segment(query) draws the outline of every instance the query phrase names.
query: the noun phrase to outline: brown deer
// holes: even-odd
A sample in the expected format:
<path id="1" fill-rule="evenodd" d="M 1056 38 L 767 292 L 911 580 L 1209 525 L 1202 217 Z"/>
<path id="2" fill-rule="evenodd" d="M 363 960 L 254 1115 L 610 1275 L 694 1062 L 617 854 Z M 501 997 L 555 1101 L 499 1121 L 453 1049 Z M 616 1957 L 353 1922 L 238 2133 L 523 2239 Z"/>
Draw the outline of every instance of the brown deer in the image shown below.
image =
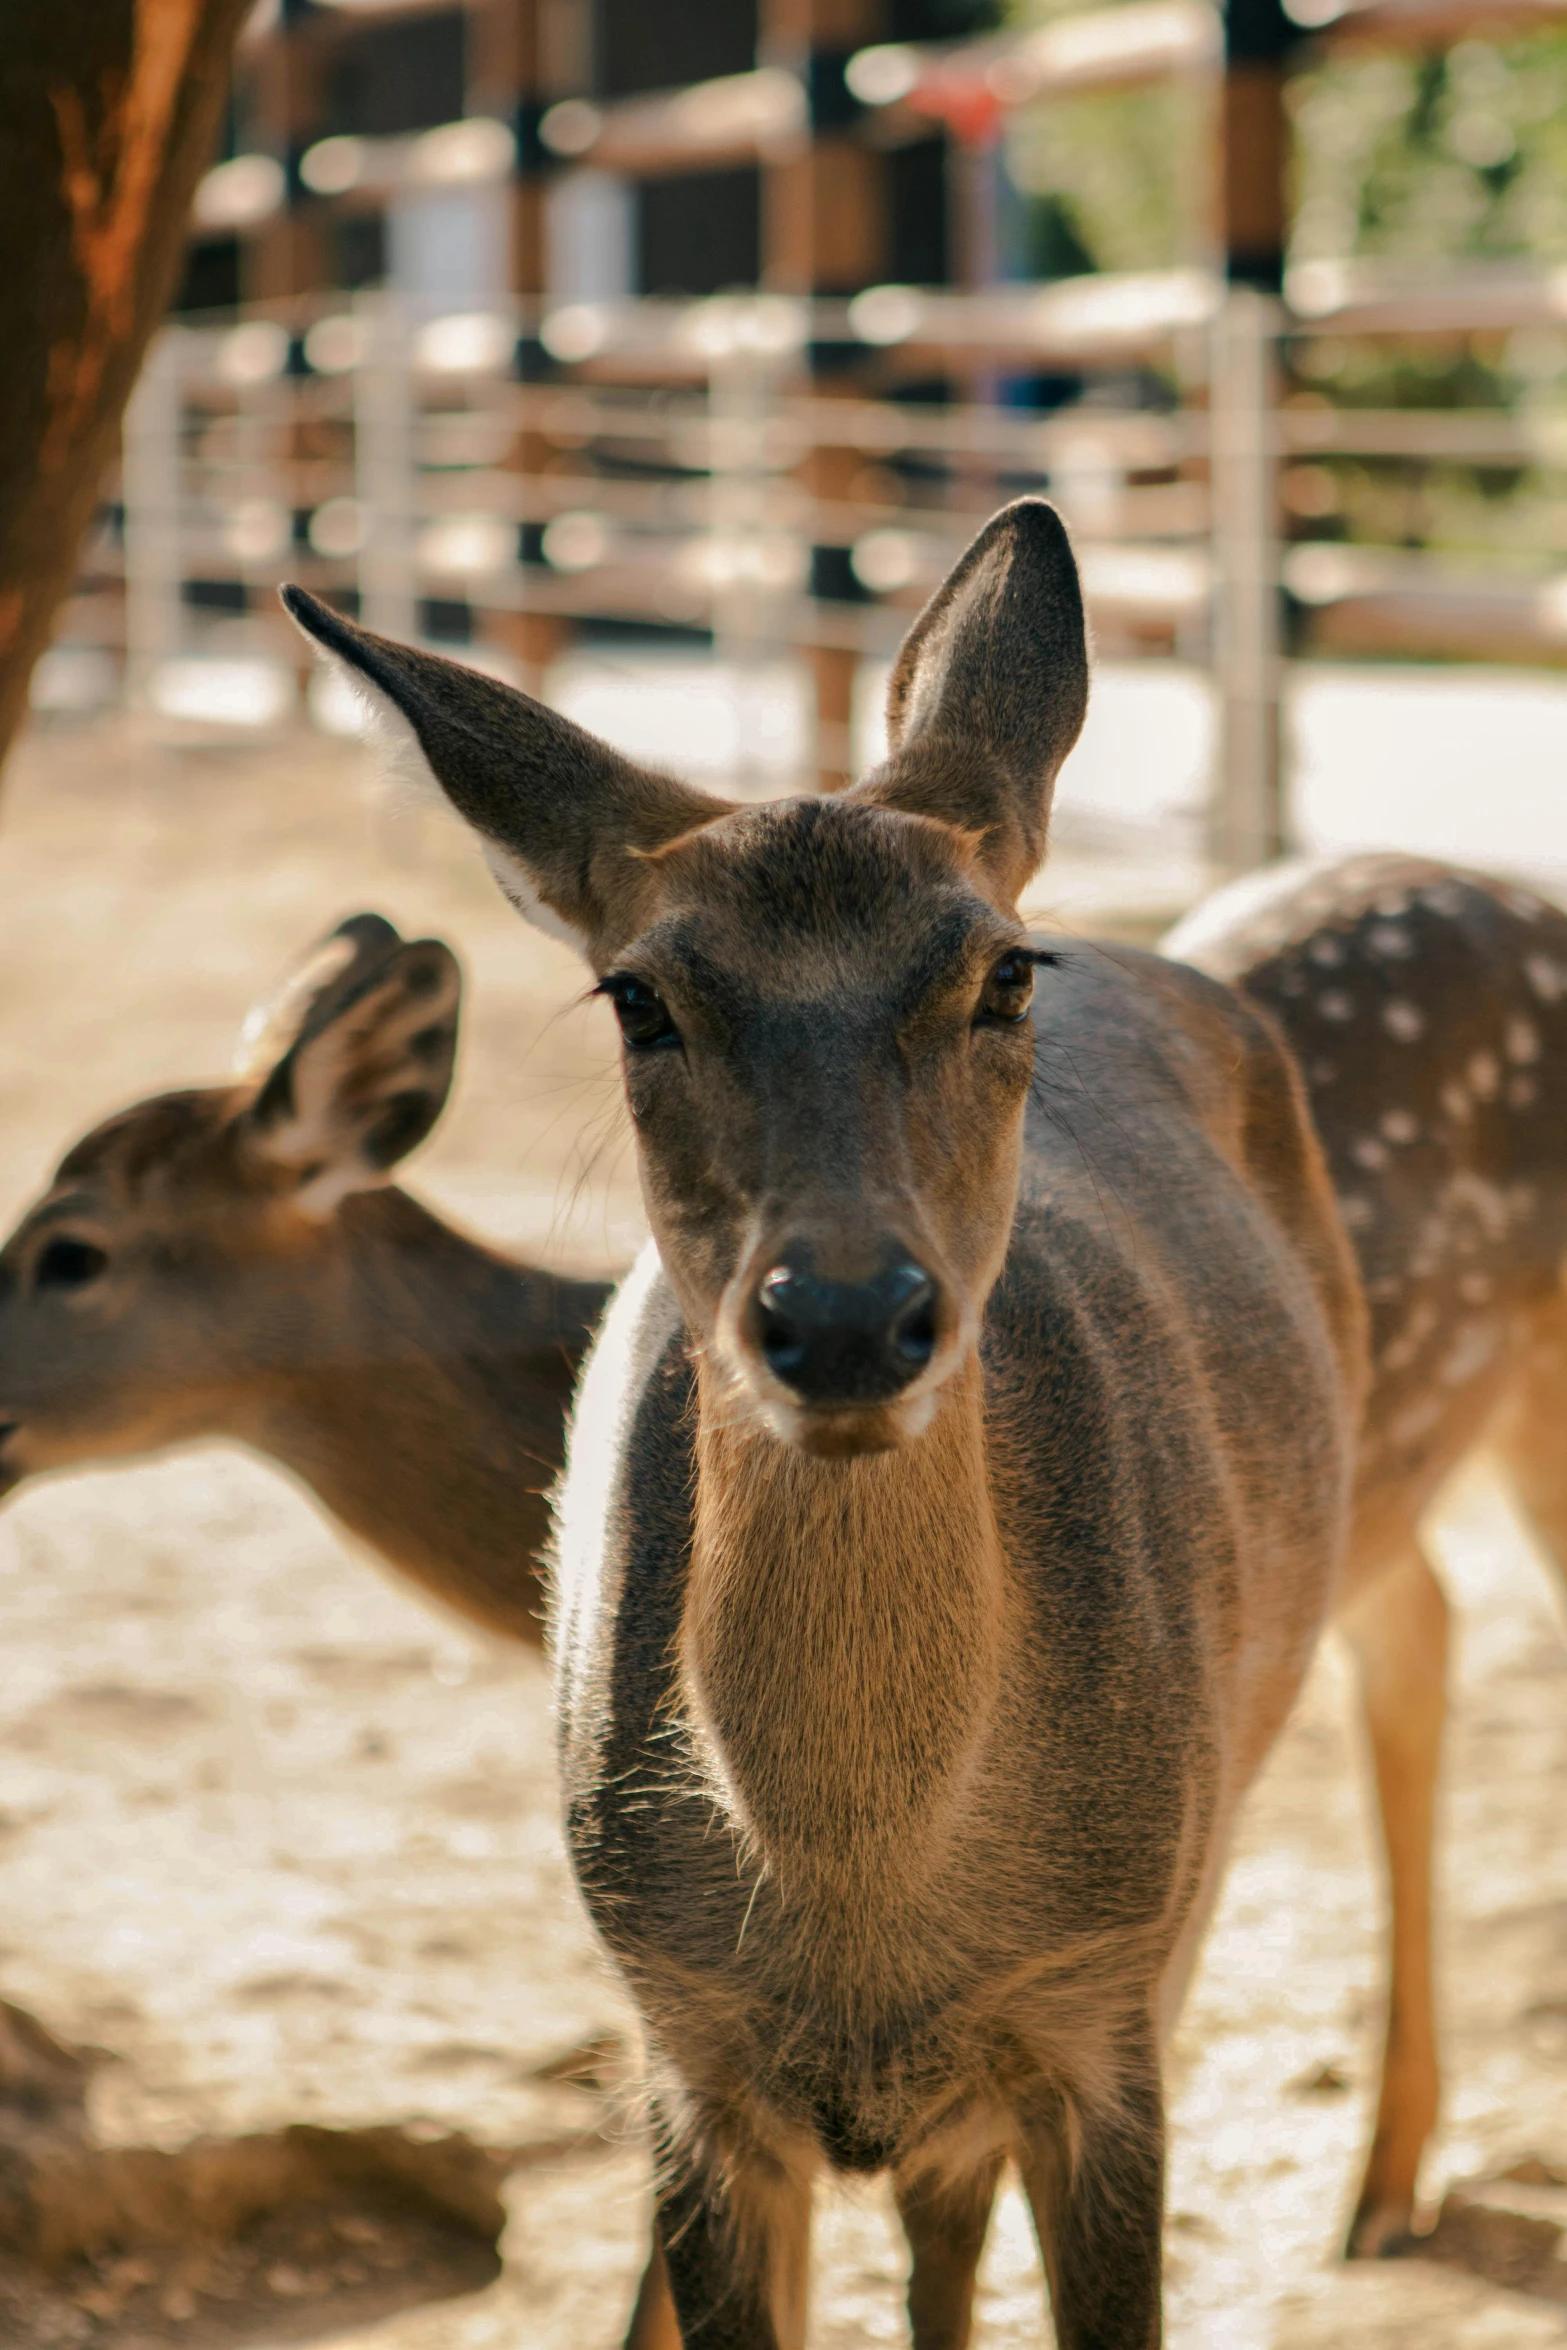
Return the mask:
<path id="1" fill-rule="evenodd" d="M 439 939 L 405 942 L 384 918 L 364 913 L 342 924 L 245 1026 L 244 1073 L 233 1084 L 156 1096 L 106 1121 L 68 1152 L 47 1193 L 0 1250 L 0 1496 L 38 1471 L 140 1455 L 201 1437 L 235 1439 L 280 1464 L 406 1577 L 495 1633 L 539 1645 L 544 1624 L 537 1556 L 549 1529 L 545 1493 L 560 1463 L 570 1387 L 608 1291 L 513 1261 L 453 1230 L 389 1179 L 438 1118 L 451 1082 L 461 989 L 456 959 Z"/>
<path id="2" fill-rule="evenodd" d="M 1161 2338 L 1162 2041 L 1201 1937 L 1238 1800 L 1284 1718 L 1342 1580 L 1365 1361 L 1365 1303 L 1292 1060 L 1268 1018 L 1183 964 L 1030 940 L 1016 904 L 1043 851 L 1052 783 L 1086 710 L 1087 659 L 1076 567 L 1054 511 L 1023 500 L 984 530 L 912 630 L 892 675 L 888 762 L 840 798 L 739 808 L 640 769 L 536 702 L 437 657 L 374 638 L 295 589 L 289 609 L 406 726 L 518 905 L 576 938 L 617 1013 L 654 1244 L 617 1297 L 584 1378 L 560 1509 L 555 1645 L 568 1836 L 587 1903 L 640 2005 L 648 2037 L 660 2240 L 681 2339 L 706 2350 L 801 2343 L 813 2174 L 889 2169 L 911 2243 L 910 2318 L 920 2350 L 966 2340 L 975 2270 L 1002 2161 L 1015 2156 L 1036 2218 L 1062 2350 L 1145 2350 Z M 636 2325 L 647 2341 L 668 2322 L 648 2292 Z"/>
<path id="3" fill-rule="evenodd" d="M 1439 2085 L 1431 1974 L 1431 1837 L 1445 1698 L 1448 1607 L 1421 1540 L 1420 1521 L 1439 1486 L 1482 1436 L 1493 1446 L 1546 1556 L 1567 1576 L 1567 1112 L 1567 916 L 1529 891 L 1425 861 L 1374 855 L 1335 865 L 1282 867 L 1219 892 L 1170 934 L 1165 949 L 1238 986 L 1275 1021 L 1297 1058 L 1370 1310 L 1371 1376 L 1359 1446 L 1342 1624 L 1358 1668 L 1380 1800 L 1392 1904 L 1392 1944 L 1384 2072 L 1373 2148 L 1349 2240 L 1352 2253 L 1396 2249 L 1409 2230 L 1421 2154 L 1436 2116 Z"/>

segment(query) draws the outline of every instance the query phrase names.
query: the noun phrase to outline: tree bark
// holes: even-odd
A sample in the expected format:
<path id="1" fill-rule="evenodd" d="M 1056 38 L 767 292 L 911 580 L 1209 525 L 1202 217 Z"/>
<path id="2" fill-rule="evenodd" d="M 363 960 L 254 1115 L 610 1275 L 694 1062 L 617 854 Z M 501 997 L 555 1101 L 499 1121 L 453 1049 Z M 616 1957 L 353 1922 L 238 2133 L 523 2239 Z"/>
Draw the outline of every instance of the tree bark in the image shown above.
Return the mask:
<path id="1" fill-rule="evenodd" d="M 147 343 L 173 292 L 191 198 L 215 140 L 234 41 L 252 0 L 14 0 L 0 32 L 0 760 L 25 714 L 29 677 L 74 575 L 78 550 Z"/>

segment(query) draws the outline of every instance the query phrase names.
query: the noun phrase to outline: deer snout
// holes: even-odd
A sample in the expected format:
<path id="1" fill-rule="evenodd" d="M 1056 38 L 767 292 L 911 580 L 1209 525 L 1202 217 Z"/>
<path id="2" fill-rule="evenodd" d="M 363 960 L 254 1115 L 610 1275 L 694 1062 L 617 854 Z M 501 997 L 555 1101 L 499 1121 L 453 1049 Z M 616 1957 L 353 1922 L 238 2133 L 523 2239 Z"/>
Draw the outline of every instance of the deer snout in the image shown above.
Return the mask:
<path id="1" fill-rule="evenodd" d="M 865 1280 L 836 1280 L 816 1273 L 804 1253 L 787 1251 L 762 1274 L 752 1298 L 747 1333 L 775 1379 L 803 1405 L 816 1410 L 884 1405 L 918 1378 L 930 1362 L 937 1345 L 939 1293 L 935 1277 L 910 1258 L 896 1257 Z"/>

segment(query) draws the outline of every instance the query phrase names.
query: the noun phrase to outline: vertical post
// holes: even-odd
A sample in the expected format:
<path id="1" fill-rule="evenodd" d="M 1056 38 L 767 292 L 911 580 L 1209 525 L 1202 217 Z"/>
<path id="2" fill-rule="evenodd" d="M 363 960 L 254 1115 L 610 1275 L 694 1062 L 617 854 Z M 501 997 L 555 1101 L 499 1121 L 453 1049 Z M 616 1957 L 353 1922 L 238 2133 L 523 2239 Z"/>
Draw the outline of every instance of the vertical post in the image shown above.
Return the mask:
<path id="1" fill-rule="evenodd" d="M 759 61 L 794 70 L 805 86 L 809 102 L 809 135 L 767 162 L 763 193 L 763 283 L 769 288 L 803 296 L 854 294 L 886 274 L 891 247 L 886 159 L 860 136 L 861 109 L 848 87 L 844 72 L 852 54 L 886 34 L 886 0 L 759 0 Z M 851 644 L 818 641 L 806 648 L 815 699 L 814 765 L 817 787 L 827 793 L 853 781 L 850 720 L 859 655 Z M 858 452 L 818 439 L 799 468 L 800 483 L 812 503 L 844 500 L 864 461 Z M 852 589 L 841 547 L 812 547 L 810 592 L 829 606 Z M 848 377 L 844 352 L 815 348 L 809 354 L 810 389 L 821 399 Z"/>
<path id="2" fill-rule="evenodd" d="M 1288 133 L 1285 105 L 1285 83 L 1291 51 L 1301 34 L 1279 0 L 1226 0 L 1224 83 L 1220 188 L 1222 239 L 1228 279 L 1274 294 L 1281 290 L 1287 226 Z"/>
<path id="3" fill-rule="evenodd" d="M 1211 384 L 1211 465 L 1215 569 L 1214 654 L 1219 707 L 1218 752 L 1210 826 L 1210 854 L 1222 871 L 1237 872 L 1281 853 L 1285 839 L 1280 650 L 1279 525 L 1276 471 L 1276 354 L 1287 225 L 1288 142 L 1284 80 L 1297 31 L 1280 0 L 1226 0 L 1224 77 L 1218 181 L 1218 232 L 1229 289 L 1215 332 Z"/>
<path id="4" fill-rule="evenodd" d="M 180 365 L 182 330 L 170 325 L 155 338 L 125 413 L 123 436 L 124 565 L 126 657 L 125 698 L 129 707 L 145 706 L 156 669 L 178 652 L 181 620 L 180 503 Z"/>
<path id="5" fill-rule="evenodd" d="M 737 722 L 738 776 L 754 782 L 757 764 L 754 756 L 767 663 L 786 633 L 782 603 L 796 588 L 794 550 L 787 535 L 770 527 L 770 420 L 776 407 L 777 377 L 783 350 L 767 348 L 768 297 L 751 304 L 732 296 L 726 321 L 715 305 L 715 345 L 709 367 L 710 542 L 713 556 L 712 622 L 715 653 L 729 670 Z"/>
<path id="6" fill-rule="evenodd" d="M 417 495 L 410 356 L 406 323 L 394 296 L 359 296 L 355 307 L 364 327 L 364 344 L 354 376 L 355 481 L 364 534 L 357 569 L 361 617 L 365 625 L 381 634 L 410 639 L 417 634 L 417 602 L 413 536 Z"/>
<path id="7" fill-rule="evenodd" d="M 1211 467 L 1215 567 L 1214 664 L 1218 703 L 1218 756 L 1210 807 L 1209 847 L 1212 861 L 1224 874 L 1240 873 L 1281 854 L 1284 842 L 1277 493 L 1275 343 L 1282 316 L 1276 300 L 1249 287 L 1231 287 L 1215 328 L 1212 376 Z"/>

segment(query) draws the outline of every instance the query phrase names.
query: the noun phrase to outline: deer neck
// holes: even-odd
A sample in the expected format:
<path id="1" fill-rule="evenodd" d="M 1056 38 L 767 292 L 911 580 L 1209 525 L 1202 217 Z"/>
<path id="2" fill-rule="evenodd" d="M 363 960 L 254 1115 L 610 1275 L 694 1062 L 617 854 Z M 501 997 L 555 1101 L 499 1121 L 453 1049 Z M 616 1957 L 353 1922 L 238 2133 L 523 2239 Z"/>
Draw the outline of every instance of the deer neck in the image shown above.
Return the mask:
<path id="1" fill-rule="evenodd" d="M 302 1270 L 297 1279 L 289 1360 L 265 1378 L 248 1438 L 305 1482 L 343 1525 L 444 1601 L 501 1634 L 538 1644 L 542 1636 L 540 1584 L 532 1557 L 548 1533 L 545 1494 L 560 1463 L 569 1384 L 602 1291 L 510 1263 L 440 1222 L 405 1194 L 384 1192 L 345 1211 L 328 1263 Z"/>
<path id="2" fill-rule="evenodd" d="M 948 1384 L 931 1429 L 911 1446 L 851 1460 L 819 1460 L 754 1429 L 729 1425 L 704 1385 L 699 1404 L 694 1536 L 682 1627 L 682 1663 L 689 1703 L 721 1799 L 778 1880 L 858 1901 L 873 1869 L 883 1899 L 894 1877 L 918 1886 L 958 1826 L 983 1759 L 997 1693 L 1007 1600 L 1002 1551 L 987 1473 L 982 1376 L 974 1357 Z"/>

